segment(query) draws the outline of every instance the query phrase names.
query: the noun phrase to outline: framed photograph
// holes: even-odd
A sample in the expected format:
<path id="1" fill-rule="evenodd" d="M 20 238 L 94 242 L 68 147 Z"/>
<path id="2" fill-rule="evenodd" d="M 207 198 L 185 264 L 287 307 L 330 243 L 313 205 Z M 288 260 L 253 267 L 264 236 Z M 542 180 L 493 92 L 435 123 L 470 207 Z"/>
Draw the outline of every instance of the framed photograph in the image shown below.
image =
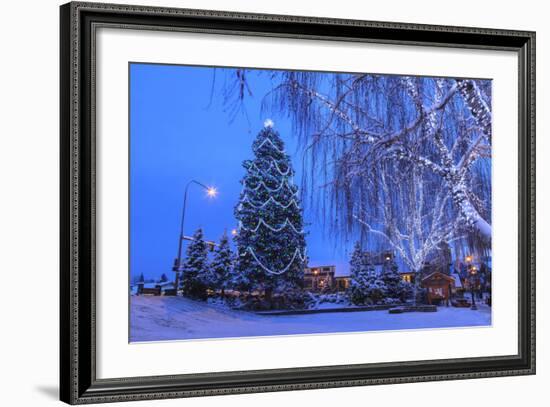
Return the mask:
<path id="1" fill-rule="evenodd" d="M 61 7 L 61 400 L 71 404 L 108 402 L 531 374 L 535 374 L 535 33 L 503 30 L 72 2 Z"/>

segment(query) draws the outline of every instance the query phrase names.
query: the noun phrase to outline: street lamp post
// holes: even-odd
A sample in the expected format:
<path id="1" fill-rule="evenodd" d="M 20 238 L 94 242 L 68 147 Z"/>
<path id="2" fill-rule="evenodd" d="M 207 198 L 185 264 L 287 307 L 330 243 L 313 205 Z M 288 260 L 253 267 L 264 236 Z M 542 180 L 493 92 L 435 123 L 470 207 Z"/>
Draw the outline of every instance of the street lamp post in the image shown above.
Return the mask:
<path id="1" fill-rule="evenodd" d="M 475 290 L 476 278 L 477 270 L 476 266 L 472 264 L 473 257 L 470 255 L 466 257 L 467 266 L 468 268 L 469 280 L 471 296 L 472 301 L 471 310 L 477 310 L 477 308 L 475 300 Z"/>
<path id="2" fill-rule="evenodd" d="M 475 284 L 476 282 L 475 277 L 477 273 L 477 269 L 475 266 L 471 266 L 470 273 L 470 278 L 471 278 L 470 282 L 471 290 L 472 304 L 471 309 L 473 310 L 477 310 L 477 308 L 475 300 Z"/>
<path id="3" fill-rule="evenodd" d="M 184 192 L 184 197 L 183 202 L 181 219 L 180 232 L 178 242 L 178 254 L 173 269 L 176 275 L 175 278 L 175 285 L 176 295 L 178 290 L 179 280 L 179 274 L 182 270 L 181 269 L 182 248 L 184 237 L 184 224 L 186 208 L 189 187 L 193 184 L 197 185 L 204 189 L 209 197 L 214 197 L 217 195 L 217 191 L 214 187 L 210 187 L 200 182 L 195 180 L 190 180 L 186 185 Z"/>

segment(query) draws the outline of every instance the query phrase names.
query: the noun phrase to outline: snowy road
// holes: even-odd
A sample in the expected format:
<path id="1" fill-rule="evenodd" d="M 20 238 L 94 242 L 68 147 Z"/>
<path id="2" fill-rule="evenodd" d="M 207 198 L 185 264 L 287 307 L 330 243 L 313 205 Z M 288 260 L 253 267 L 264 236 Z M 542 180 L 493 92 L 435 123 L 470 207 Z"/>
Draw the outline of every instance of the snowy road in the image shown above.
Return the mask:
<path id="1" fill-rule="evenodd" d="M 439 307 L 436 313 L 409 313 L 389 315 L 387 311 L 377 311 L 279 316 L 261 316 L 246 312 L 231 310 L 178 297 L 157 297 L 131 296 L 130 342 L 167 340 L 258 336 L 365 331 L 476 326 L 487 326 L 491 324 L 490 307 L 482 306 L 478 311 L 473 311 L 468 308 Z"/>

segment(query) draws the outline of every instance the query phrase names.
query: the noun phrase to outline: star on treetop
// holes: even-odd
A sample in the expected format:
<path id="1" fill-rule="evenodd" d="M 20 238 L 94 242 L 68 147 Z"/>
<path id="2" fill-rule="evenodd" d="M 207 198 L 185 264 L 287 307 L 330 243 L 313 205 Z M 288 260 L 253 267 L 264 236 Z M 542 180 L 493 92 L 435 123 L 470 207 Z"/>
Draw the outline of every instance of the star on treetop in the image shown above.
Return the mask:
<path id="1" fill-rule="evenodd" d="M 274 127 L 274 122 L 270 119 L 266 119 L 264 122 L 264 127 L 266 128 L 270 128 Z"/>

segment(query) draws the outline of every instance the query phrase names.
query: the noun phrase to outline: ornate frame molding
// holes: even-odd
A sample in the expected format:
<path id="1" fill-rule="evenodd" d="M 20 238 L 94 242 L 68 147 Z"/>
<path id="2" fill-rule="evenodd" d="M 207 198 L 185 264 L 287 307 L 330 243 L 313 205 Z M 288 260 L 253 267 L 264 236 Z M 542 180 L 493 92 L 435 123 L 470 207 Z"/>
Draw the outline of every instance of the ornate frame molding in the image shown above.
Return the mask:
<path id="1" fill-rule="evenodd" d="M 60 73 L 61 166 L 60 317 L 60 366 L 61 400 L 71 404 L 77 404 L 291 390 L 316 389 L 322 388 L 535 374 L 535 36 L 534 32 L 306 17 L 92 3 L 73 2 L 61 6 Z M 130 29 L 167 30 L 261 36 L 333 40 L 515 51 L 519 54 L 519 209 L 519 351 L 517 355 L 463 359 L 281 369 L 219 373 L 108 379 L 96 379 L 95 315 L 95 29 L 101 26 L 113 26 Z"/>

